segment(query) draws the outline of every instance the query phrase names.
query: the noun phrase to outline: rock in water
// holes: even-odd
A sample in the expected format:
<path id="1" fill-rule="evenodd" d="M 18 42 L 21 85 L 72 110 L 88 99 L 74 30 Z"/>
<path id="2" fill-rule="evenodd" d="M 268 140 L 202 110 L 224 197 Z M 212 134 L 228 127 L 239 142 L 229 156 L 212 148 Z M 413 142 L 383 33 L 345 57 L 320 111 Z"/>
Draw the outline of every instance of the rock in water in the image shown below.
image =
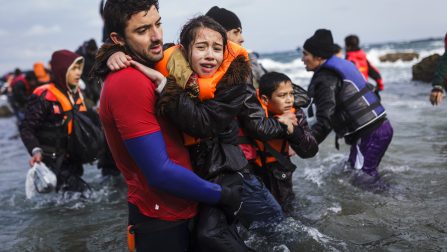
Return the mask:
<path id="1" fill-rule="evenodd" d="M 433 79 L 437 64 L 441 56 L 438 54 L 434 54 L 432 55 L 427 57 L 423 59 L 412 67 L 412 79 L 415 80 L 426 82 L 431 82 Z"/>
<path id="2" fill-rule="evenodd" d="M 398 53 L 390 53 L 380 56 L 379 59 L 382 62 L 395 62 L 398 60 L 407 61 L 411 61 L 415 59 L 419 58 L 419 54 L 414 52 L 400 52 Z"/>
<path id="3" fill-rule="evenodd" d="M 5 117 L 9 117 L 13 115 L 13 114 L 10 108 L 5 104 L 4 105 L 0 105 L 0 118 Z"/>

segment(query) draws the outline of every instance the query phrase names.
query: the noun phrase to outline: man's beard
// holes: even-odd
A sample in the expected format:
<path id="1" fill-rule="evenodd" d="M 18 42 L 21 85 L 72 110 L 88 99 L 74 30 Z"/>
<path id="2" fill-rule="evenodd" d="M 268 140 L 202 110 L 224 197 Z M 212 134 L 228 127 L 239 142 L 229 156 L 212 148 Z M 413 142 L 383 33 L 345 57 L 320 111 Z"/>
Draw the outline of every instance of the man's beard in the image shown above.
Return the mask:
<path id="1" fill-rule="evenodd" d="M 149 57 L 140 54 L 134 50 L 126 43 L 125 46 L 127 51 L 133 60 L 134 60 L 144 65 L 148 66 L 152 66 L 162 58 L 155 60 L 147 58 Z M 148 51 L 155 45 L 163 45 L 161 40 L 151 43 L 149 47 L 148 46 Z"/>

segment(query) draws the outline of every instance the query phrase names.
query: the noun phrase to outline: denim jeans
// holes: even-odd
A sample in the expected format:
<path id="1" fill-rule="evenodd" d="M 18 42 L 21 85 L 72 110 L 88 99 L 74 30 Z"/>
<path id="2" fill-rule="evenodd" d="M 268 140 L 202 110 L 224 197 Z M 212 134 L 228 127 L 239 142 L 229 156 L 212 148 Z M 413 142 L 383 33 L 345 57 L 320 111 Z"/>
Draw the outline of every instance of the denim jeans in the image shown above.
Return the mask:
<path id="1" fill-rule="evenodd" d="M 248 228 L 251 224 L 255 222 L 259 223 L 272 224 L 272 222 L 280 222 L 284 217 L 281 207 L 270 192 L 258 178 L 252 174 L 248 173 L 244 173 L 243 189 L 242 198 L 243 204 L 241 209 L 238 215 L 241 222 L 244 226 Z"/>

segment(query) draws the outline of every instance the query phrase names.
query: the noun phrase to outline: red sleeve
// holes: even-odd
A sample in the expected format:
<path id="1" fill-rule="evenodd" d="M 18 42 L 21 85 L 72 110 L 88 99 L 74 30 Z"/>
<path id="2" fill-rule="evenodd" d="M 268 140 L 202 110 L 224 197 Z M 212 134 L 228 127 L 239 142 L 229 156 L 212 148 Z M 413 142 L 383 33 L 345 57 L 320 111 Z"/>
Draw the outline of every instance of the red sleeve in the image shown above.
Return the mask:
<path id="1" fill-rule="evenodd" d="M 114 83 L 113 88 L 109 94 L 109 110 L 111 113 L 115 124 L 123 140 L 127 140 L 133 138 L 153 133 L 161 129 L 155 114 L 155 104 L 156 100 L 155 85 L 145 76 L 137 70 L 129 67 L 129 68 L 122 70 L 111 77 L 110 81 Z"/>

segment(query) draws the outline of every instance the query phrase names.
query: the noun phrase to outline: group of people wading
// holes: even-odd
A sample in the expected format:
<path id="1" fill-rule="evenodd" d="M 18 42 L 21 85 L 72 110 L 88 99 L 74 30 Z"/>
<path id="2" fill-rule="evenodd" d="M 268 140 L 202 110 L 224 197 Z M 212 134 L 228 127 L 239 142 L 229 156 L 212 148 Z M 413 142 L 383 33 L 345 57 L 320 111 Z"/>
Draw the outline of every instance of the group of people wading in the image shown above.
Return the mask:
<path id="1" fill-rule="evenodd" d="M 127 183 L 129 216 L 128 238 L 129 248 L 143 251 L 250 251 L 238 234 L 238 223 L 247 228 L 262 228 L 280 223 L 294 208 L 295 195 L 292 186 L 292 175 L 296 167 L 290 158 L 295 154 L 302 158 L 312 158 L 318 153 L 318 146 L 334 129 L 337 139 L 342 138 L 351 146 L 349 165 L 358 171 L 355 181 L 374 185 L 380 178 L 377 168 L 392 138 L 393 130 L 377 94 L 383 87 L 380 75 L 367 61 L 358 44 L 348 50 L 348 60 L 336 57 L 332 35 L 329 30 L 319 29 L 303 45 L 303 61 L 308 71 L 313 71 L 314 75 L 307 91 L 295 84 L 285 74 L 266 71 L 242 45 L 244 41 L 241 22 L 234 12 L 214 6 L 205 14 L 190 19 L 181 30 L 178 44 L 163 44 L 163 32 L 157 0 L 135 0 L 131 1 L 107 0 L 102 11 L 107 39 L 98 52 L 91 73 L 102 86 L 99 104 L 99 117 L 113 160 Z M 76 118 L 84 120 L 82 114 L 88 111 L 78 85 L 85 60 L 77 54 L 66 50 L 54 52 L 51 62 L 55 82 L 36 89 L 30 98 L 21 131 L 25 144 L 32 155 L 31 163 L 45 161 L 61 180 L 60 190 L 83 191 L 89 186 L 82 182 L 82 163 L 69 136 L 76 135 Z M 311 104 L 317 109 L 308 114 L 316 116 L 316 124 L 309 126 L 304 109 Z M 365 79 L 372 71 L 378 86 L 373 88 Z"/>

